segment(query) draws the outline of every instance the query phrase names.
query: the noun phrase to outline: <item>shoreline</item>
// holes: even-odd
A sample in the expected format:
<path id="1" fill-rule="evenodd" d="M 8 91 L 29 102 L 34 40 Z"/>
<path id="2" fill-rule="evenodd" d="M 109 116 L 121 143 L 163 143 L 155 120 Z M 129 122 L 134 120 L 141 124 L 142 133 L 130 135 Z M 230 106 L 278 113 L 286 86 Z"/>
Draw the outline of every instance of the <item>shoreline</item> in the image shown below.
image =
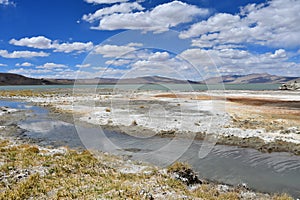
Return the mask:
<path id="1" fill-rule="evenodd" d="M 121 95 L 113 94 L 113 91 L 105 89 L 98 94 L 85 93 L 71 94 L 69 90 L 58 91 L 54 90 L 47 91 L 38 96 L 34 91 L 20 91 L 13 95 L 11 92 L 6 92 L 6 96 L 2 94 L 2 98 L 5 97 L 9 100 L 22 100 L 49 109 L 52 115 L 59 118 L 63 121 L 71 122 L 74 116 L 77 122 L 84 123 L 111 130 L 117 130 L 118 132 L 129 133 L 138 136 L 151 136 L 155 135 L 163 137 L 192 137 L 198 140 L 203 140 L 207 134 L 213 134 L 217 139 L 217 144 L 236 146 L 251 148 L 264 152 L 288 152 L 296 155 L 300 155 L 300 98 L 294 92 L 289 92 L 290 96 L 282 95 L 278 92 L 256 92 L 246 91 L 242 94 L 235 94 L 227 95 L 225 101 L 222 93 L 215 92 L 210 96 L 204 92 L 182 92 L 175 94 L 164 93 L 157 91 L 137 92 L 133 98 L 125 97 Z M 206 125 L 204 121 L 213 119 L 216 121 L 221 120 L 221 124 Z M 128 116 L 124 115 L 124 108 L 129 101 L 131 103 L 128 111 L 133 112 Z M 161 111 L 167 112 L 172 110 L 164 116 L 164 125 L 160 121 L 161 119 L 157 117 Z M 192 116 L 199 111 L 202 112 L 200 116 Z M 213 110 L 212 106 L 221 107 L 219 110 Z M 217 126 L 218 129 L 210 130 L 210 126 Z M 213 130 L 217 130 L 220 133 L 215 134 Z M 83 95 L 91 95 L 89 99 Z M 147 118 L 145 111 L 151 116 Z M 149 119 L 155 122 L 149 124 Z M 247 97 L 240 97 L 246 93 Z M 115 101 L 113 105 L 110 101 Z M 196 121 L 196 117 L 201 120 Z M 225 91 L 227 94 L 231 91 Z"/>
<path id="2" fill-rule="evenodd" d="M 18 134 L 16 122 L 25 118 L 28 111 L 6 108 L 6 110 L 0 115 L 0 119 L 7 124 L 1 128 L 0 148 L 2 153 L 0 160 L 1 175 L 0 180 L 11 189 L 0 188 L 4 196 L 9 199 L 14 197 L 27 198 L 34 197 L 47 198 L 70 197 L 71 194 L 79 197 L 116 197 L 121 193 L 117 193 L 110 184 L 101 189 L 107 190 L 104 194 L 99 194 L 92 192 L 98 186 L 89 186 L 82 194 L 83 185 L 76 185 L 75 182 L 79 180 L 78 172 L 85 170 L 85 173 L 92 173 L 96 170 L 100 177 L 105 173 L 106 179 L 116 180 L 125 191 L 120 195 L 124 197 L 142 198 L 149 197 L 157 199 L 174 198 L 180 198 L 193 199 L 197 197 L 208 198 L 214 198 L 247 199 L 251 198 L 268 199 L 292 199 L 286 195 L 271 195 L 251 190 L 244 185 L 236 186 L 226 185 L 218 182 L 201 179 L 193 172 L 189 166 L 185 164 L 177 163 L 165 169 L 137 161 L 132 161 L 125 157 L 121 157 L 102 152 L 92 155 L 85 151 L 74 150 L 64 147 L 53 148 L 40 146 L 37 142 L 33 144 L 29 141 L 17 139 Z M 13 161 L 3 162 L 9 156 L 11 151 L 17 152 L 18 157 Z M 60 181 L 60 176 L 70 180 L 62 185 L 65 189 L 56 186 L 56 182 Z M 129 179 L 138 187 L 130 187 L 122 185 Z M 86 183 L 93 182 L 93 178 L 89 176 L 85 178 L 80 179 Z M 78 161 L 83 166 L 77 168 Z M 90 166 L 91 162 L 100 164 Z M 117 181 L 116 177 L 123 177 L 121 180 Z M 95 155 L 97 155 L 97 160 L 93 160 Z M 26 184 L 31 184 L 31 187 L 27 187 Z M 72 190 L 66 189 L 70 187 L 74 188 Z M 42 188 L 42 192 L 41 190 L 31 188 Z"/>

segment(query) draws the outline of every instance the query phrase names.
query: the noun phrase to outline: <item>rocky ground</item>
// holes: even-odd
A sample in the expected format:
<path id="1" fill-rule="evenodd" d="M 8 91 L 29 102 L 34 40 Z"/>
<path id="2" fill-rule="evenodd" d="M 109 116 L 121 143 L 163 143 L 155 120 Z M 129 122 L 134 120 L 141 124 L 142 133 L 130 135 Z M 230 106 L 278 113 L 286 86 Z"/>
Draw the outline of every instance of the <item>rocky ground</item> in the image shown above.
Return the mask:
<path id="1" fill-rule="evenodd" d="M 0 112 L 0 120 L 1 124 L 0 131 L 0 199 L 271 199 L 278 200 L 293 199 L 287 195 L 270 195 L 250 191 L 243 185 L 236 187 L 200 180 L 188 165 L 180 163 L 176 163 L 166 169 L 162 169 L 148 164 L 130 160 L 128 157 L 119 157 L 100 152 L 77 151 L 65 147 L 53 148 L 40 146 L 39 144 L 30 144 L 30 142 L 17 137 L 24 131 L 18 127 L 17 122 L 28 117 L 28 111 L 13 109 L 6 107 L 1 107 Z"/>

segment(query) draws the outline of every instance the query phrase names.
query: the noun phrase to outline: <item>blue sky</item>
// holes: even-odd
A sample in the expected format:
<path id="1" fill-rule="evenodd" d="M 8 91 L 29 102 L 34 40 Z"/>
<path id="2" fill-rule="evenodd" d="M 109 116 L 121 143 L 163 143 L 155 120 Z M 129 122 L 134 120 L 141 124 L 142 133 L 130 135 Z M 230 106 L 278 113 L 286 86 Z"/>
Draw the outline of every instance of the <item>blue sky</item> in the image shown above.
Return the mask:
<path id="1" fill-rule="evenodd" d="M 148 1 L 108 0 L 0 0 L 0 71 L 21 74 L 33 77 L 73 78 L 80 77 L 85 78 L 102 77 L 123 77 L 157 75 L 198 80 L 211 76 L 230 74 L 267 73 L 278 75 L 300 76 L 300 0 L 272 0 L 268 1 L 240 0 L 192 0 L 180 1 L 152 0 Z"/>

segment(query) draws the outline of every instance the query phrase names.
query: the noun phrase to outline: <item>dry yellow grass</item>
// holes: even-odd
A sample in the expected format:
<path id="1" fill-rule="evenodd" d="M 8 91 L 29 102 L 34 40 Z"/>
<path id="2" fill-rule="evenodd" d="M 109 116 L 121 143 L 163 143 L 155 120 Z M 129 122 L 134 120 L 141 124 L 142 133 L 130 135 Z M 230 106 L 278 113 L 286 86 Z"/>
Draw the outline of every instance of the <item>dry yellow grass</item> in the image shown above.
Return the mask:
<path id="1" fill-rule="evenodd" d="M 206 183 L 201 185 L 194 190 L 189 190 L 186 185 L 182 182 L 173 178 L 168 174 L 161 173 L 155 166 L 147 166 L 145 170 L 152 173 L 145 173 L 141 171 L 133 174 L 129 173 L 121 173 L 119 169 L 129 164 L 128 162 L 111 155 L 100 153 L 97 159 L 89 151 L 79 152 L 68 149 L 65 154 L 59 153 L 47 154 L 48 150 L 40 150 L 38 146 L 34 146 L 26 144 L 13 146 L 6 140 L 0 140 L 0 162 L 5 163 L 0 168 L 1 177 L 0 186 L 0 199 L 73 199 L 94 199 L 98 198 L 113 199 L 150 199 L 161 192 L 161 198 L 172 199 L 180 198 L 184 196 L 190 199 L 202 198 L 205 199 L 239 199 L 240 194 L 238 190 L 234 190 L 227 192 L 221 192 L 217 190 L 215 185 Z M 169 167 L 169 173 L 183 169 L 188 169 L 190 166 L 176 162 L 173 166 Z M 271 199 L 278 200 L 292 199 L 286 195 L 276 196 Z M 22 176 L 22 171 L 29 171 L 28 176 Z M 40 170 L 34 171 L 35 167 Z M 131 165 L 138 165 L 136 162 Z"/>
<path id="2" fill-rule="evenodd" d="M 300 128 L 300 110 L 284 107 L 276 107 L 265 105 L 247 105 L 238 103 L 234 103 L 230 102 L 232 103 L 227 103 L 226 111 L 230 113 L 233 118 L 233 126 L 242 126 L 242 128 L 252 129 L 263 128 L 267 131 L 276 131 L 281 130 L 288 127 L 296 127 Z"/>

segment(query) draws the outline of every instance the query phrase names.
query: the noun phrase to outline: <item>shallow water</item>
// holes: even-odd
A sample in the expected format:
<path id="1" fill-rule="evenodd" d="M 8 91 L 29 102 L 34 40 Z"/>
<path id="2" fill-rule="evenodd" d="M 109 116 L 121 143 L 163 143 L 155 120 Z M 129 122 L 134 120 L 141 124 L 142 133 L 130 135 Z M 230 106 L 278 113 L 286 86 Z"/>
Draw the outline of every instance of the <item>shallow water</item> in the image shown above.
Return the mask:
<path id="1" fill-rule="evenodd" d="M 138 138 L 124 134 L 109 131 L 105 131 L 100 134 L 99 128 L 88 128 L 67 123 L 49 118 L 45 109 L 34 106 L 30 107 L 23 103 L 10 102 L 0 101 L 0 106 L 8 106 L 16 108 L 34 110 L 32 117 L 19 123 L 20 126 L 28 130 L 25 137 L 36 139 L 42 143 L 40 144 L 57 146 L 64 145 L 72 147 L 84 147 L 83 144 L 87 144 L 91 147 L 95 147 L 102 150 L 122 155 L 130 155 L 134 159 L 146 161 L 162 166 L 178 157 L 177 151 L 185 152 L 179 159 L 181 161 L 189 162 L 193 167 L 202 177 L 234 185 L 245 183 L 251 188 L 260 191 L 274 193 L 279 193 L 286 192 L 296 197 L 300 198 L 300 156 L 296 156 L 286 153 L 262 153 L 253 149 L 234 147 L 230 146 L 216 145 L 208 155 L 202 159 L 198 158 L 198 153 L 203 141 L 194 141 L 190 144 L 189 148 L 185 151 L 186 145 L 192 141 L 183 139 L 176 139 L 155 137 L 147 138 Z M 78 137 L 77 130 L 81 133 Z M 87 137 L 82 137 L 83 132 Z M 168 146 L 171 142 L 173 145 Z"/>
<path id="2" fill-rule="evenodd" d="M 223 84 L 207 84 L 209 85 L 201 84 L 131 84 L 117 85 L 102 84 L 98 85 L 75 85 L 77 86 L 71 85 L 31 85 L 9 86 L 0 86 L 0 90 L 16 90 L 47 89 L 52 89 L 85 88 L 92 89 L 96 88 L 100 89 L 114 89 L 135 90 L 157 90 L 168 91 L 172 90 L 187 91 L 193 91 L 216 90 L 255 90 L 278 90 L 280 84 Z"/>

